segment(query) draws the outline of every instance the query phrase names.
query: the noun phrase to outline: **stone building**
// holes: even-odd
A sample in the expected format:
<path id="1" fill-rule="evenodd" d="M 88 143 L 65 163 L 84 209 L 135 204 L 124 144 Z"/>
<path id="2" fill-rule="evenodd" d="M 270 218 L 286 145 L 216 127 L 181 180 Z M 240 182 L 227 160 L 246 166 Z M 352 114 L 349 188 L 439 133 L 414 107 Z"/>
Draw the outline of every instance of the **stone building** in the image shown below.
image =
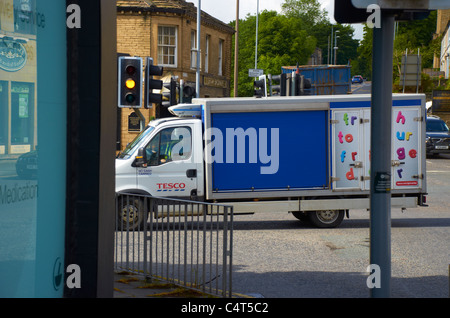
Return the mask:
<path id="1" fill-rule="evenodd" d="M 450 18 L 443 32 L 443 36 L 441 41 L 440 62 L 440 71 L 445 73 L 444 74 L 446 79 L 450 78 Z"/>
<path id="2" fill-rule="evenodd" d="M 435 37 L 441 36 L 442 35 L 446 32 L 448 25 L 450 21 L 450 9 L 445 9 L 447 10 L 437 10 L 437 23 Z M 433 68 L 438 69 L 442 68 L 441 64 L 442 60 L 440 55 L 434 57 L 433 64 Z M 445 40 L 444 38 L 443 41 Z"/>
<path id="3" fill-rule="evenodd" d="M 117 53 L 122 54 L 128 54 L 132 56 L 152 57 L 156 65 L 164 67 L 163 80 L 167 80 L 171 76 L 178 76 L 178 81 L 183 80 L 185 84 L 196 88 L 196 53 L 193 49 L 197 48 L 197 9 L 192 3 L 180 0 L 130 1 L 118 1 L 117 3 Z M 201 31 L 200 52 L 201 56 L 200 69 L 200 97 L 225 97 L 230 96 L 230 88 L 232 48 L 232 37 L 235 31 L 232 27 L 202 11 L 201 18 Z M 119 109 L 120 131 L 117 150 L 121 150 L 139 133 L 131 127 L 131 122 L 137 118 L 132 109 Z M 155 109 L 140 109 L 148 124 L 149 119 L 155 116 Z"/>

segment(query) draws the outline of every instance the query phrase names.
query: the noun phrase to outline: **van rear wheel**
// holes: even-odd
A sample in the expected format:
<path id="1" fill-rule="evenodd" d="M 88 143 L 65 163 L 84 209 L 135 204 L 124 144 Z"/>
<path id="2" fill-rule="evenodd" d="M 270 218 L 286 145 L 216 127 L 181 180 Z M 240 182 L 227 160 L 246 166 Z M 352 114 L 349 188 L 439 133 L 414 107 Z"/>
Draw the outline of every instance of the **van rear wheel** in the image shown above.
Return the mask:
<path id="1" fill-rule="evenodd" d="M 325 210 L 321 211 L 309 212 L 308 215 L 311 223 L 317 227 L 322 228 L 332 228 L 336 227 L 340 225 L 345 215 L 345 210 Z"/>
<path id="2" fill-rule="evenodd" d="M 122 197 L 119 199 L 118 214 L 117 218 L 118 228 L 121 230 L 134 230 L 143 229 L 146 221 L 144 208 L 144 204 L 142 199 L 138 197 L 129 196 L 127 197 Z"/>

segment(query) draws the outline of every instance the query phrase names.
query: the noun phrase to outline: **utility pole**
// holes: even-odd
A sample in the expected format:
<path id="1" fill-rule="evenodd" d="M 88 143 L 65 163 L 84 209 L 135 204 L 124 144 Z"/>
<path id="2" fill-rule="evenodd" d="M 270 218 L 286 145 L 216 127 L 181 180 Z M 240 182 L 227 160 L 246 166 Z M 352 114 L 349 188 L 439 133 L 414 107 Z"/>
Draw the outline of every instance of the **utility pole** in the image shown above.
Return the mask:
<path id="1" fill-rule="evenodd" d="M 333 40 L 334 36 L 333 33 L 334 35 L 333 30 L 334 26 L 332 24 L 331 33 L 330 48 L 331 57 L 330 59 L 330 63 L 333 63 Z"/>
<path id="2" fill-rule="evenodd" d="M 371 182 L 370 193 L 371 197 L 370 204 L 370 264 L 379 265 L 381 288 L 371 288 L 371 297 L 390 298 L 391 266 L 391 150 L 392 94 L 393 42 L 395 16 L 387 10 L 381 10 L 381 28 L 373 28 L 373 60 L 372 65 L 373 73 L 371 103 L 371 174 L 370 178 Z"/>
<path id="3" fill-rule="evenodd" d="M 335 33 L 335 39 L 334 54 L 334 65 L 337 65 L 337 48 L 338 50 L 337 43 L 337 38 L 340 37 L 336 34 L 340 31 L 338 30 L 336 30 Z"/>
<path id="4" fill-rule="evenodd" d="M 198 0 L 197 17 L 197 54 L 196 58 L 197 62 L 196 75 L 196 97 L 199 98 L 200 96 L 200 44 L 201 24 L 201 0 Z"/>
<path id="5" fill-rule="evenodd" d="M 255 49 L 255 69 L 257 69 L 257 61 L 258 43 L 258 35 L 259 17 L 259 0 L 257 0 L 257 7 L 256 24 L 256 32 Z"/>
<path id="6" fill-rule="evenodd" d="M 373 74 L 371 98 L 371 130 L 370 200 L 370 264 L 377 273 L 378 286 L 370 290 L 372 297 L 383 298 L 390 297 L 391 269 L 391 170 L 392 96 L 392 78 L 394 35 L 394 28 L 395 20 L 401 18 L 402 14 L 406 13 L 407 20 L 419 19 L 421 14 L 426 13 L 430 10 L 445 9 L 450 9 L 450 2 L 438 0 L 420 1 L 411 0 L 395 1 L 371 0 L 335 0 L 335 7 L 334 16 L 338 23 L 370 23 L 373 30 L 373 49 L 372 53 L 373 59 L 372 64 Z"/>
<path id="7" fill-rule="evenodd" d="M 234 68 L 234 97 L 238 97 L 238 48 L 239 44 L 238 40 L 239 36 L 239 0 L 236 0 L 236 25 L 235 30 L 236 28 L 235 37 L 235 47 Z"/>

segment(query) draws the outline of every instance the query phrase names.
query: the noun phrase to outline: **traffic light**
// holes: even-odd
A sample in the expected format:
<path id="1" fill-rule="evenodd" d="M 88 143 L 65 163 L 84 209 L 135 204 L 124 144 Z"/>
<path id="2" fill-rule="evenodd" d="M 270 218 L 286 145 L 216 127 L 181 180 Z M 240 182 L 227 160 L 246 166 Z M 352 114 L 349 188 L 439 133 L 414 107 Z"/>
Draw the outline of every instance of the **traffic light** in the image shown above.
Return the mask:
<path id="1" fill-rule="evenodd" d="M 170 77 L 170 82 L 166 83 L 163 84 L 164 87 L 163 92 L 163 100 L 162 105 L 167 107 L 172 106 L 178 104 L 177 99 L 177 89 L 178 84 L 174 77 Z"/>
<path id="2" fill-rule="evenodd" d="M 269 94 L 272 96 L 286 96 L 287 88 L 286 82 L 287 78 L 287 74 L 283 73 L 279 75 L 273 75 L 269 74 Z M 275 84 L 276 81 L 279 84 Z"/>
<path id="3" fill-rule="evenodd" d="M 153 76 L 161 76 L 163 73 L 163 67 L 153 65 L 153 59 L 147 56 L 147 60 L 145 74 L 145 93 L 144 108 L 152 108 L 152 103 L 158 104 L 162 104 L 162 93 L 153 93 L 153 90 L 161 90 L 163 86 L 163 81 L 154 79 Z"/>
<path id="4" fill-rule="evenodd" d="M 254 96 L 258 98 L 265 97 L 267 97 L 267 82 L 266 75 L 263 75 L 259 76 L 259 79 L 254 81 Z"/>
<path id="5" fill-rule="evenodd" d="M 183 95 L 183 102 L 186 103 L 191 103 L 193 98 L 196 96 L 196 89 L 190 85 L 184 84 L 183 89 L 182 87 Z"/>
<path id="6" fill-rule="evenodd" d="M 120 56 L 118 60 L 118 107 L 142 108 L 142 58 L 138 57 Z"/>
<path id="7" fill-rule="evenodd" d="M 295 73 L 294 80 L 294 84 L 295 96 L 308 95 L 308 92 L 304 90 L 306 89 L 310 89 L 311 87 L 311 81 L 303 76 L 304 75 L 296 74 Z"/>

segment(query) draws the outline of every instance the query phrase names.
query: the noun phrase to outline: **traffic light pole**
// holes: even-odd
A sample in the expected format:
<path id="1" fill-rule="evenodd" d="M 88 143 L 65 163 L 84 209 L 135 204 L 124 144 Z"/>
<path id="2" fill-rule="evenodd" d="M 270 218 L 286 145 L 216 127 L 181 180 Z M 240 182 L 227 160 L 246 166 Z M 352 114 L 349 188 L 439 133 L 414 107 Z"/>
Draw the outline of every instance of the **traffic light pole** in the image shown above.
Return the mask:
<path id="1" fill-rule="evenodd" d="M 141 109 L 135 108 L 134 111 L 138 116 L 140 120 L 140 131 L 142 132 L 145 128 L 145 121 L 146 121 L 145 117 L 140 110 Z"/>
<path id="2" fill-rule="evenodd" d="M 381 28 L 373 28 L 373 64 L 371 121 L 371 161 L 370 220 L 370 265 L 379 265 L 379 272 L 380 284 L 371 289 L 371 296 L 378 298 L 390 297 L 391 263 L 391 156 L 392 87 L 394 18 L 393 14 L 381 10 Z"/>
<path id="3" fill-rule="evenodd" d="M 200 96 L 200 48 L 201 28 L 201 0 L 198 0 L 197 17 L 197 42 L 196 67 L 196 97 L 199 98 Z"/>

